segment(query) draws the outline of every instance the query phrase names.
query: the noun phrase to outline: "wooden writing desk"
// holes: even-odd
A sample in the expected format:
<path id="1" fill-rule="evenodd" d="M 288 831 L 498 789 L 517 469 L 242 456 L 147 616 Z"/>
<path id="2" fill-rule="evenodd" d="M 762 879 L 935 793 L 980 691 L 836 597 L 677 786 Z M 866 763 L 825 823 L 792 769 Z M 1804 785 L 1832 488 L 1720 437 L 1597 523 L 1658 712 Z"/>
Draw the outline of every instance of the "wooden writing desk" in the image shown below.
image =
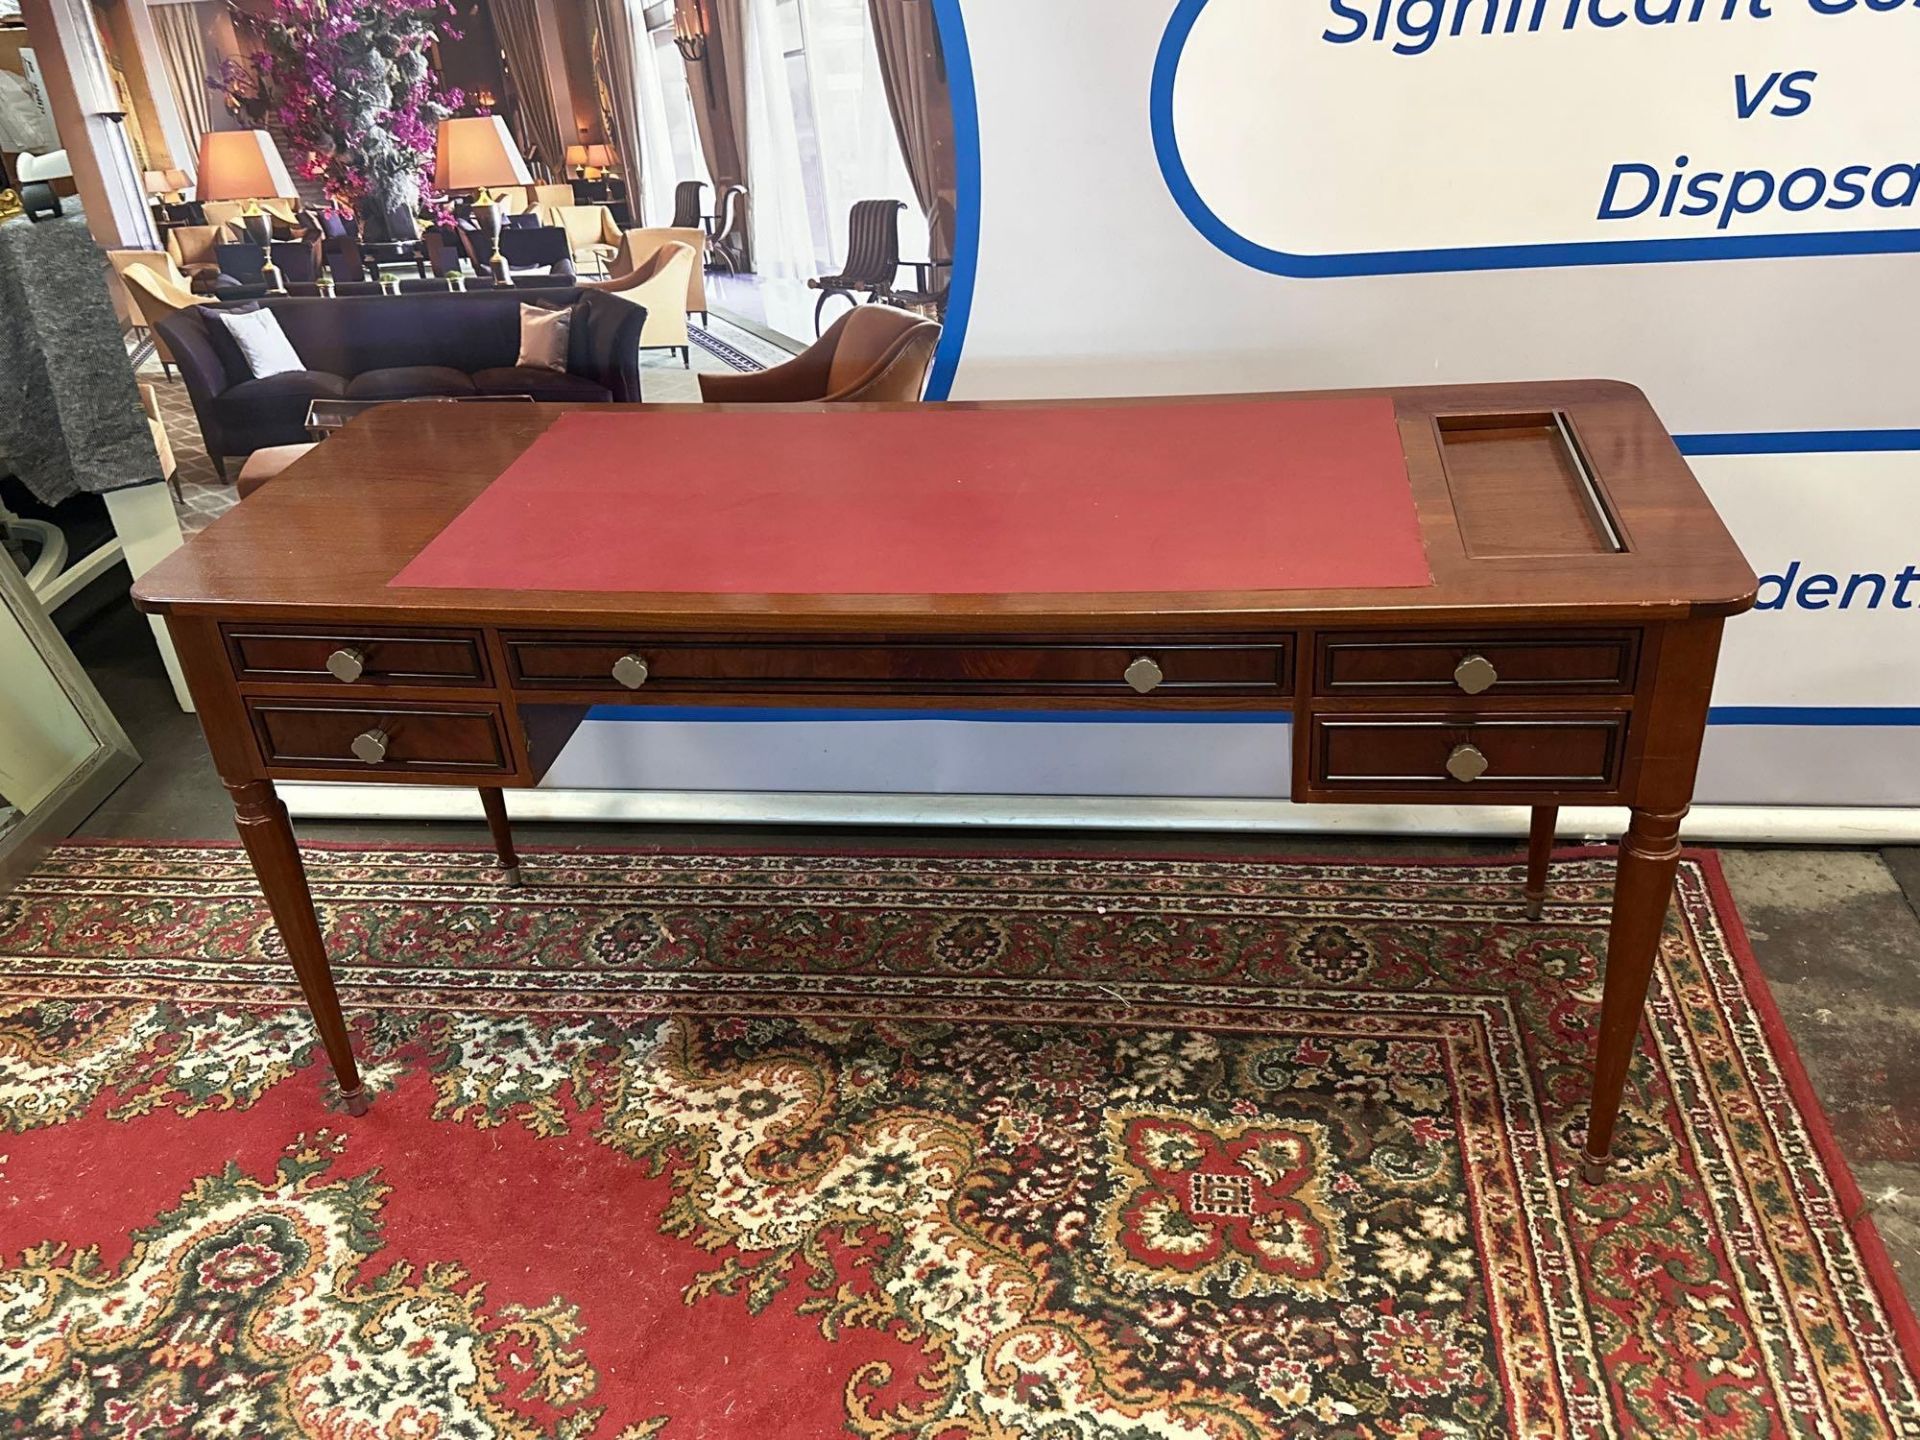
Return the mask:
<path id="1" fill-rule="evenodd" d="M 1642 395 L 1621 383 L 1575 382 L 1373 391 L 1390 448 L 1396 430 L 1429 580 L 1368 588 L 1062 593 L 824 594 L 395 586 L 391 583 L 566 412 L 565 407 L 395 407 L 366 414 L 145 576 L 134 592 L 142 609 L 166 616 L 242 834 L 349 1107 L 367 1105 L 277 779 L 479 786 L 504 864 L 516 866 L 499 790 L 535 785 L 585 708 L 597 702 L 968 707 L 1291 710 L 1293 798 L 1309 802 L 1528 804 L 1536 808 L 1526 903 L 1538 915 L 1555 806 L 1574 803 L 1630 806 L 1612 917 L 1587 1149 L 1590 1171 L 1607 1157 L 1690 802 L 1724 618 L 1750 606 L 1757 582 Z M 768 410 L 703 407 L 695 419 L 713 452 Z M 975 406 L 982 423 L 1022 434 L 1033 407 Z M 581 505 L 582 550 L 607 544 L 605 514 Z M 947 515 L 942 552 L 990 542 Z M 667 433 L 694 413 L 671 407 L 632 407 Z M 1195 507 L 1209 506 L 1209 474 L 1182 476 Z M 919 427 L 950 407 L 893 407 Z M 711 482 L 694 464 L 673 472 L 691 492 Z M 1154 401 L 1104 412 L 1133 425 Z M 606 454 L 581 453 L 580 473 L 617 463 Z M 928 476 L 898 474 L 904 496 Z M 708 523 L 729 524 L 721 495 Z"/>

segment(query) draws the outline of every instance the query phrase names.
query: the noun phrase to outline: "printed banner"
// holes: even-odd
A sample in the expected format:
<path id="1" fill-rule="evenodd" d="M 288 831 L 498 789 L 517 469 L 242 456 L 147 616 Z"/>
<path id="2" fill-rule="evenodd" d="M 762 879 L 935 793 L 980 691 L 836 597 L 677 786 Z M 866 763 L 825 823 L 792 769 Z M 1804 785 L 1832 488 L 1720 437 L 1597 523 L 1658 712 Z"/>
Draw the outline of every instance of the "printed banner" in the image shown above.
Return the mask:
<path id="1" fill-rule="evenodd" d="M 1296 275 L 1916 249 L 1920 154 L 1913 151 L 1909 92 L 1916 53 L 1913 7 L 1855 0 L 1333 0 L 1278 5 L 1267 0 L 1183 0 L 1166 35 L 1155 76 L 1156 140 L 1178 197 L 1201 230 L 1248 264 Z"/>
<path id="2" fill-rule="evenodd" d="M 1920 806 L 1920 407 L 1913 354 L 1920 329 L 1920 5 L 1903 0 L 931 0 L 954 118 L 951 169 L 934 187 L 952 198 L 953 274 L 929 396 L 959 399 L 1242 392 L 1603 376 L 1644 388 L 1762 576 L 1761 609 L 1730 622 L 1698 798 L 1721 803 Z M 1285 797 L 1278 726 L 1005 724 L 962 717 L 757 730 L 687 716 L 646 724 L 604 714 L 577 741 L 596 758 L 571 774 L 706 783 L 757 753 L 761 788 Z"/>

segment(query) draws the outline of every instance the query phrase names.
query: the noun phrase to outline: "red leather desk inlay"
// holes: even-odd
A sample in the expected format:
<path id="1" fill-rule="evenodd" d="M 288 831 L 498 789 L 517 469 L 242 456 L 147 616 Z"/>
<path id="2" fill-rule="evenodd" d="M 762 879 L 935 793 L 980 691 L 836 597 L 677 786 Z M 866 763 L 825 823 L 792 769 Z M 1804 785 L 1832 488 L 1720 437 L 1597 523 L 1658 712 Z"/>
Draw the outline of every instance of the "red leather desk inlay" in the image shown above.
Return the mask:
<path id="1" fill-rule="evenodd" d="M 564 591 L 773 594 L 1015 594 L 1414 587 L 1431 583 L 1391 400 L 1374 398 L 992 409 L 934 406 L 907 411 L 570 412 L 560 418 L 393 579 L 393 586 Z"/>

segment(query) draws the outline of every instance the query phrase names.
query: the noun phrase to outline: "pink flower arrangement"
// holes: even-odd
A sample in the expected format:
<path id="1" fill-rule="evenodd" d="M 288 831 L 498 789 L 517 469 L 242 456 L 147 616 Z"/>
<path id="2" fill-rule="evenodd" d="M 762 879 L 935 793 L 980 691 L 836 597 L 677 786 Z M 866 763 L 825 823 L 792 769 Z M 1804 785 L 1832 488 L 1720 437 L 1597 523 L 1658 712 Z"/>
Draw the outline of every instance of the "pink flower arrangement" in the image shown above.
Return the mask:
<path id="1" fill-rule="evenodd" d="M 433 167 L 438 122 L 459 109 L 465 97 L 443 84 L 432 68 L 431 53 L 436 42 L 456 34 L 451 0 L 273 0 L 261 21 L 266 50 L 260 61 L 260 85 L 270 100 L 267 125 L 281 134 L 296 174 L 319 182 L 333 202 L 383 212 L 416 206 Z"/>

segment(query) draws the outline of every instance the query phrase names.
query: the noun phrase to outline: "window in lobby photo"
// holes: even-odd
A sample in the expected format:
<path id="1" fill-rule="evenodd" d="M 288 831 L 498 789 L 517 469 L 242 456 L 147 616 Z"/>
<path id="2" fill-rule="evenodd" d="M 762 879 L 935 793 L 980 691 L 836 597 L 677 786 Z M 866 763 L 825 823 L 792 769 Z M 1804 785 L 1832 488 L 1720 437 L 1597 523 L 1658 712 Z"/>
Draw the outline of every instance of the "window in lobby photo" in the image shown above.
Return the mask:
<path id="1" fill-rule="evenodd" d="M 709 234 L 709 288 L 716 305 L 802 345 L 851 305 L 879 300 L 941 318 L 952 273 L 956 187 L 953 122 L 934 7 L 912 0 L 664 0 L 627 8 L 645 38 L 632 99 L 647 184 L 646 215 L 652 225 L 703 226 Z M 609 133 L 622 133 L 617 103 L 609 117 Z"/>

